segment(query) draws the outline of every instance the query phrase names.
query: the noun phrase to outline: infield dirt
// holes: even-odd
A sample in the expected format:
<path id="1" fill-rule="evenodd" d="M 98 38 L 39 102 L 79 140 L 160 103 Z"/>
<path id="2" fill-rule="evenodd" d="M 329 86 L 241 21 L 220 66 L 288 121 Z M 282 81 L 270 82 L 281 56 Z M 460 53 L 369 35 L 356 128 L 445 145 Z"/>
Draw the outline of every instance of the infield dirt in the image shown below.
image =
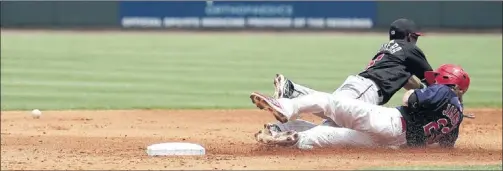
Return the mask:
<path id="1" fill-rule="evenodd" d="M 265 147 L 255 142 L 252 135 L 259 130 L 264 123 L 275 120 L 273 116 L 266 112 L 257 110 L 143 110 L 77 111 L 44 111 L 41 119 L 33 119 L 28 111 L 10 111 L 1 113 L 1 169 L 28 169 L 32 170 L 47 169 L 104 169 L 108 170 L 131 169 L 185 169 L 189 170 L 200 169 L 210 170 L 217 169 L 234 169 L 238 170 L 261 169 L 351 169 L 386 166 L 439 165 L 469 165 L 502 164 L 502 109 L 472 109 L 467 111 L 476 113 L 476 119 L 465 119 L 461 127 L 460 136 L 455 150 L 423 149 L 404 149 L 400 150 L 382 149 L 349 149 L 345 148 L 302 151 L 294 149 Z M 195 157 L 148 157 L 144 149 L 151 144 L 172 141 L 191 142 L 203 145 L 208 155 Z M 319 122 L 316 117 L 306 115 L 303 119 Z"/>

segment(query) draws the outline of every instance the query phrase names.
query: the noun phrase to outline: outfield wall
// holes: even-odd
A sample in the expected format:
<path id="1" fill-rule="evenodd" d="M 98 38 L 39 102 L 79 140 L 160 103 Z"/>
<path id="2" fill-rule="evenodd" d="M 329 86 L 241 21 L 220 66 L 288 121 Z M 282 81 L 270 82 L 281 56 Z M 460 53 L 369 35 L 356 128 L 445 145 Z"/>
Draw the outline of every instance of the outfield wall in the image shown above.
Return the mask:
<path id="1" fill-rule="evenodd" d="M 502 29 L 502 2 L 493 1 L 453 2 L 445 1 L 441 2 L 425 1 L 406 2 L 402 1 L 390 1 L 386 2 L 374 1 L 354 1 L 350 2 L 334 1 L 305 2 L 293 1 L 238 1 L 234 2 L 212 1 L 168 1 L 164 2 L 160 1 L 127 1 L 121 2 L 111 1 L 53 1 L 49 2 L 39 1 L 1 1 L 1 24 L 3 28 L 109 28 L 176 28 L 180 29 L 193 28 L 220 28 L 301 29 L 363 29 L 386 28 L 395 18 L 406 17 L 412 19 L 425 28 L 472 29 Z"/>
<path id="2" fill-rule="evenodd" d="M 118 6 L 117 2 L 109 1 L 2 1 L 0 10 L 1 18 L 1 25 L 3 28 L 8 27 L 12 27 L 17 28 L 22 27 L 51 28 L 49 27 L 59 28 L 78 27 L 76 28 L 93 27 L 120 27 L 118 12 Z"/>

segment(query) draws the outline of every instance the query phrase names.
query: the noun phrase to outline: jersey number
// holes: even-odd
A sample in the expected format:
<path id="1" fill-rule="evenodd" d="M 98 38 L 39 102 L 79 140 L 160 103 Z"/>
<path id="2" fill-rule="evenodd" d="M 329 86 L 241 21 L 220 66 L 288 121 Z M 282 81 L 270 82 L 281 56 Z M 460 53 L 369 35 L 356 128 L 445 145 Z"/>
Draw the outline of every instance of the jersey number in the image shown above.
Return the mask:
<path id="1" fill-rule="evenodd" d="M 424 126 L 423 125 L 424 132 L 426 137 L 428 137 L 428 144 L 429 144 L 433 143 L 444 135 L 450 132 L 451 130 L 448 126 L 447 128 L 448 120 L 444 118 L 443 118 L 436 121 L 431 122 Z M 439 130 L 440 130 L 441 134 L 439 134 Z"/>
<path id="2" fill-rule="evenodd" d="M 384 54 L 380 54 L 380 55 L 375 58 L 376 59 L 371 60 L 369 64 L 367 65 L 366 69 L 370 68 L 371 67 L 376 63 L 381 60 L 382 60 L 382 59 L 384 56 Z"/>

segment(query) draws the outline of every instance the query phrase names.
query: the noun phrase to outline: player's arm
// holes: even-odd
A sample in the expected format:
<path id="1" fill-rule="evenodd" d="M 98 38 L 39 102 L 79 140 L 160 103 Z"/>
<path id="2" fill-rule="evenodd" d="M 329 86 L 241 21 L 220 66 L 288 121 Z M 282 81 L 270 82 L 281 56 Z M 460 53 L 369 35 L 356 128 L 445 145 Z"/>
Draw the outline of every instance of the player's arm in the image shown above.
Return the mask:
<path id="1" fill-rule="evenodd" d="M 405 106 L 412 111 L 418 111 L 420 107 L 423 103 L 426 103 L 426 100 L 424 100 L 420 101 L 416 93 L 417 92 L 421 90 L 419 89 L 412 89 L 414 90 L 410 90 L 406 91 L 402 99 L 402 105 Z"/>
<path id="2" fill-rule="evenodd" d="M 403 100 L 402 98 L 403 105 L 408 107 L 410 110 L 414 111 L 418 111 L 422 109 L 423 108 L 427 108 L 432 104 L 434 104 L 437 100 L 442 98 L 447 90 L 444 89 L 449 87 L 441 88 L 437 88 L 427 87 L 423 89 L 419 89 L 409 90 L 404 94 Z"/>
<path id="3" fill-rule="evenodd" d="M 405 106 L 412 106 L 412 103 L 413 105 L 416 100 L 417 102 L 417 98 L 415 94 L 414 93 L 415 90 L 411 89 L 413 90 L 410 90 L 406 91 L 402 99 L 402 105 Z M 413 96 L 413 97 L 410 96 L 414 95 Z"/>
<path id="4" fill-rule="evenodd" d="M 411 50 L 410 49 L 409 54 L 407 60 L 409 60 L 411 71 L 421 82 L 427 85 L 429 84 L 425 81 L 425 77 L 424 75 L 425 71 L 433 71 L 432 67 L 426 59 L 425 55 L 424 54 L 420 49 L 416 48 L 415 48 Z"/>
<path id="5" fill-rule="evenodd" d="M 406 90 L 419 89 L 425 88 L 426 86 L 421 80 L 414 75 L 412 75 L 408 80 L 408 82 L 402 87 Z"/>

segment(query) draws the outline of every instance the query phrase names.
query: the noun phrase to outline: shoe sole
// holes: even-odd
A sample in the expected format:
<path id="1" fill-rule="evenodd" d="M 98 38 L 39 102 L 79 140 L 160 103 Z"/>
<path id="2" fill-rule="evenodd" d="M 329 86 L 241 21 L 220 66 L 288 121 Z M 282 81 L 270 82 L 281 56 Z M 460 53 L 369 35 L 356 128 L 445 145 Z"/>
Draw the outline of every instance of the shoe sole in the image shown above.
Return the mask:
<path id="1" fill-rule="evenodd" d="M 253 135 L 258 142 L 266 144 L 270 144 L 272 141 L 273 143 L 272 138 L 273 136 L 271 131 L 270 130 L 270 126 L 268 124 L 264 124 L 264 128 Z M 270 138 L 264 138 L 268 136 Z"/>
<path id="2" fill-rule="evenodd" d="M 286 141 L 289 142 L 294 141 L 294 140 L 299 138 L 298 133 L 297 133 L 293 131 L 288 131 L 286 132 L 282 132 L 283 134 L 283 136 L 287 136 Z"/>
<path id="3" fill-rule="evenodd" d="M 268 101 L 265 96 L 256 93 L 252 93 L 250 96 L 250 97 L 252 101 L 258 108 L 262 110 L 266 110 L 272 113 L 276 119 L 277 120 L 282 123 L 286 123 L 288 120 L 288 118 L 286 116 L 274 109 Z"/>
<path id="4" fill-rule="evenodd" d="M 261 143 L 269 145 L 276 145 L 289 146 L 294 144 L 298 141 L 299 137 L 298 133 L 292 131 L 282 132 L 278 135 L 275 136 L 270 134 L 272 133 L 267 129 L 265 128 L 269 128 L 264 125 L 265 129 L 261 130 L 254 135 L 256 140 Z"/>
<path id="5" fill-rule="evenodd" d="M 299 136 L 298 133 L 292 131 L 288 131 L 286 132 L 282 132 L 281 135 L 276 135 L 278 136 L 274 138 L 275 144 L 283 146 L 290 146 L 295 144 L 299 140 Z"/>

